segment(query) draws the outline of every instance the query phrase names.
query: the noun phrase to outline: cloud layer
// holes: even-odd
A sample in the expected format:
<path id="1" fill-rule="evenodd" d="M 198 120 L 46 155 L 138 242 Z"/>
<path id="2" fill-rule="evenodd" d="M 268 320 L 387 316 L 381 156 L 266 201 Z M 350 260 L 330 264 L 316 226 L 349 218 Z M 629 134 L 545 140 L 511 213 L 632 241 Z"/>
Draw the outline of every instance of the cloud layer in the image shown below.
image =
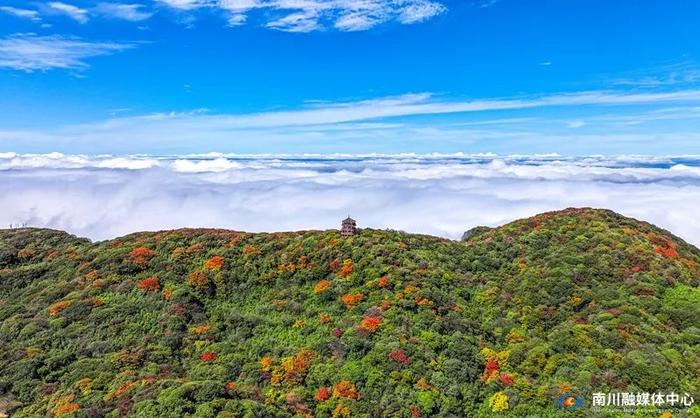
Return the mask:
<path id="1" fill-rule="evenodd" d="M 268 231 L 334 228 L 347 213 L 353 215 L 362 226 L 399 229 L 456 238 L 465 230 L 477 225 L 499 225 L 511 220 L 545 211 L 574 206 L 604 207 L 659 225 L 695 244 L 700 245 L 700 222 L 696 215 L 700 202 L 700 157 L 603 157 L 567 158 L 558 156 L 500 157 L 492 155 L 313 155 L 299 156 L 279 155 L 255 156 L 218 154 L 164 157 L 145 156 L 95 157 L 55 154 L 25 155 L 0 153 L 0 226 L 23 224 L 56 228 L 96 239 L 109 238 L 140 230 L 152 230 L 182 227 L 220 227 L 252 231 Z"/>

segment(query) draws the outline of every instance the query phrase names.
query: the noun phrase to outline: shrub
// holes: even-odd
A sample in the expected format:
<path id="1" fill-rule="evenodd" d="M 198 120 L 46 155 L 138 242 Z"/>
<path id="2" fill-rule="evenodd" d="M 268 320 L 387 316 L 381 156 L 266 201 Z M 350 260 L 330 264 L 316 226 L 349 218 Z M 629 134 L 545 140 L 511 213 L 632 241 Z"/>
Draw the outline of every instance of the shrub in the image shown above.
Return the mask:
<path id="1" fill-rule="evenodd" d="M 129 254 L 128 258 L 130 262 L 139 266 L 143 266 L 154 257 L 158 254 L 154 251 L 145 247 L 135 247 Z"/>
<path id="2" fill-rule="evenodd" d="M 338 398 L 342 398 L 353 399 L 358 400 L 360 397 L 358 393 L 354 384 L 347 380 L 343 380 L 333 386 L 333 397 Z"/>
<path id="3" fill-rule="evenodd" d="M 363 300 L 364 296 L 360 293 L 355 293 L 351 294 L 346 294 L 341 296 L 341 300 L 345 305 L 345 306 L 349 309 L 355 306 L 361 301 Z"/>
<path id="4" fill-rule="evenodd" d="M 313 290 L 315 294 L 319 294 L 323 293 L 331 287 L 331 282 L 327 280 L 322 280 L 318 282 L 317 282 Z"/>
<path id="5" fill-rule="evenodd" d="M 147 292 L 154 292 L 159 290 L 160 286 L 159 281 L 157 277 L 153 276 L 154 277 L 149 277 L 142 280 L 138 282 L 137 286 L 138 288 Z"/>
<path id="6" fill-rule="evenodd" d="M 204 268 L 209 270 L 216 271 L 220 271 L 224 264 L 224 258 L 220 256 L 214 256 L 206 261 L 204 265 Z"/>

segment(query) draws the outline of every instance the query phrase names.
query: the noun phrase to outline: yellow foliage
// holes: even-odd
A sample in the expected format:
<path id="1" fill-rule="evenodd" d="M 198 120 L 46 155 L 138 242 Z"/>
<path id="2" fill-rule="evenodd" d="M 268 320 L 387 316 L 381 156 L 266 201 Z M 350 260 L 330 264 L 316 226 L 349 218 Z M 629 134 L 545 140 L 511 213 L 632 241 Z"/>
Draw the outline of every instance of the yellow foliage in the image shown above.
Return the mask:
<path id="1" fill-rule="evenodd" d="M 507 395 L 501 391 L 496 393 L 489 399 L 488 404 L 492 411 L 497 412 L 501 412 L 506 410 L 509 408 Z"/>

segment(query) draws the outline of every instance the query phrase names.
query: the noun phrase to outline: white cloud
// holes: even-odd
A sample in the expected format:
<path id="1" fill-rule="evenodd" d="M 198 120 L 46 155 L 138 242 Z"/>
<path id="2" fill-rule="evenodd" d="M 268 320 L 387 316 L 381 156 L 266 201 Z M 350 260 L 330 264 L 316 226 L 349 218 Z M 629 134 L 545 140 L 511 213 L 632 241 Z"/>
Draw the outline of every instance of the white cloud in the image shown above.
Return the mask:
<path id="1" fill-rule="evenodd" d="M 55 35 L 51 36 L 41 36 L 34 34 L 15 34 L 0 39 L 0 67 L 4 67 L 27 72 L 38 71 L 44 71 L 56 68 L 61 69 L 83 69 L 89 66 L 84 60 L 96 56 L 107 55 L 132 48 L 134 44 L 129 44 L 109 42 L 97 42 L 85 41 L 78 38 Z"/>
<path id="2" fill-rule="evenodd" d="M 310 32 L 320 30 L 321 26 L 318 21 L 318 16 L 312 12 L 299 12 L 286 15 L 275 20 L 268 22 L 264 27 L 289 32 Z"/>
<path id="3" fill-rule="evenodd" d="M 25 9 L 17 8 L 10 6 L 0 6 L 0 12 L 6 13 L 17 17 L 31 20 L 36 22 L 40 22 L 41 20 L 40 16 L 38 11 L 34 10 Z"/>
<path id="4" fill-rule="evenodd" d="M 52 1 L 47 4 L 48 7 L 54 11 L 68 16 L 73 19 L 82 24 L 87 23 L 89 19 L 89 15 L 87 10 L 73 5 L 61 2 L 56 1 Z"/>
<path id="5" fill-rule="evenodd" d="M 136 22 L 145 20 L 150 18 L 154 14 L 144 10 L 144 6 L 140 4 L 103 3 L 99 3 L 94 9 L 95 12 L 101 15 L 108 17 L 126 20 Z"/>
<path id="6" fill-rule="evenodd" d="M 186 226 L 219 227 L 253 231 L 268 231 L 334 228 L 340 219 L 349 213 L 367 227 L 392 228 L 456 238 L 465 230 L 477 225 L 495 226 L 514 219 L 569 206 L 605 207 L 661 226 L 695 244 L 700 244 L 700 221 L 695 214 L 700 201 L 700 158 L 638 157 L 634 156 L 573 158 L 560 156 L 428 155 L 405 154 L 401 155 L 259 156 L 217 154 L 173 157 L 121 156 L 25 155 L 6 153 L 0 155 L 0 225 L 19 224 L 53 227 L 98 239 L 109 238 L 140 230 L 153 230 Z"/>
<path id="7" fill-rule="evenodd" d="M 401 10 L 398 19 L 401 23 L 410 24 L 421 22 L 438 15 L 446 11 L 446 7 L 439 3 L 424 1 L 426 2 L 419 2 L 412 4 L 410 4 Z"/>

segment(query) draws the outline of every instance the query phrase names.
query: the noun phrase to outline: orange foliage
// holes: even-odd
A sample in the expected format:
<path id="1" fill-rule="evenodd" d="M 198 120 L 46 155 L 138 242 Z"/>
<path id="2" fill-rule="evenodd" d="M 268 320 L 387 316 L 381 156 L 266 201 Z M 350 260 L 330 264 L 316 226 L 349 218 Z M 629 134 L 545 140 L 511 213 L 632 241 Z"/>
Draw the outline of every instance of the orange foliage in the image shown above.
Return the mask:
<path id="1" fill-rule="evenodd" d="M 325 387 L 320 387 L 317 391 L 313 399 L 317 402 L 322 402 L 327 400 L 330 398 L 331 394 L 329 389 Z"/>
<path id="2" fill-rule="evenodd" d="M 196 271 L 191 273 L 190 273 L 187 280 L 187 284 L 191 287 L 198 288 L 204 288 L 208 283 L 208 279 L 206 273 L 201 271 Z"/>
<path id="3" fill-rule="evenodd" d="M 284 383 L 291 384 L 299 383 L 307 372 L 310 366 L 312 358 L 316 355 L 312 350 L 306 349 L 301 349 L 297 354 L 292 357 L 284 357 L 281 362 L 280 369 L 273 372 L 273 375 L 278 376 Z"/>
<path id="4" fill-rule="evenodd" d="M 348 309 L 349 309 L 357 305 L 364 297 L 362 294 L 358 293 L 353 293 L 355 294 L 345 294 L 341 296 L 341 300 L 345 305 Z"/>
<path id="5" fill-rule="evenodd" d="M 426 377 L 421 377 L 416 383 L 416 387 L 424 391 L 429 390 L 431 387 L 427 382 L 425 378 Z"/>
<path id="6" fill-rule="evenodd" d="M 76 403 L 70 402 L 57 407 L 53 410 L 54 417 L 57 417 L 62 415 L 71 414 L 80 410 L 80 406 Z"/>
<path id="7" fill-rule="evenodd" d="M 191 245 L 184 251 L 189 254 L 198 253 L 202 251 L 203 249 L 203 245 L 199 243 L 196 243 Z"/>
<path id="8" fill-rule="evenodd" d="M 345 405 L 341 404 L 337 404 L 335 408 L 332 413 L 332 418 L 348 418 L 351 416 L 351 412 L 349 407 Z"/>
<path id="9" fill-rule="evenodd" d="M 270 372 L 273 364 L 273 360 L 270 356 L 266 356 L 260 359 L 261 370 L 264 372 Z"/>
<path id="10" fill-rule="evenodd" d="M 25 248 L 20 250 L 19 250 L 17 254 L 17 257 L 24 260 L 28 259 L 34 256 L 35 254 L 36 253 L 34 249 L 29 248 Z"/>
<path id="11" fill-rule="evenodd" d="M 225 387 L 228 392 L 234 392 L 237 388 L 238 387 L 236 382 L 234 381 L 230 381 L 226 383 Z"/>
<path id="12" fill-rule="evenodd" d="M 320 280 L 314 287 L 314 293 L 317 294 L 323 293 L 331 287 L 331 282 L 327 280 Z"/>
<path id="13" fill-rule="evenodd" d="M 389 283 L 389 279 L 385 276 L 383 276 L 378 279 L 377 283 L 379 287 L 384 288 L 388 287 Z"/>
<path id="14" fill-rule="evenodd" d="M 411 418 L 421 418 L 421 414 L 420 409 L 416 406 L 415 405 L 411 407 Z"/>
<path id="15" fill-rule="evenodd" d="M 354 385 L 350 381 L 344 380 L 336 384 L 333 388 L 333 397 L 338 398 L 343 398 L 359 400 L 360 398 L 359 394 L 356 389 Z"/>
<path id="16" fill-rule="evenodd" d="M 379 327 L 382 321 L 381 318 L 371 316 L 367 316 L 362 319 L 362 320 L 360 324 L 360 328 L 364 330 L 368 331 L 371 333 L 375 332 Z"/>
<path id="17" fill-rule="evenodd" d="M 208 324 L 201 324 L 192 329 L 192 333 L 196 335 L 201 335 L 210 332 L 211 328 L 212 327 Z"/>
<path id="18" fill-rule="evenodd" d="M 214 256 L 206 261 L 204 265 L 204 268 L 214 271 L 220 271 L 224 264 L 224 260 L 223 257 L 219 256 Z"/>
<path id="19" fill-rule="evenodd" d="M 91 282 L 92 282 L 98 278 L 99 274 L 100 273 L 96 270 L 93 270 L 85 275 L 85 279 Z"/>
<path id="20" fill-rule="evenodd" d="M 51 305 L 48 309 L 48 314 L 53 317 L 57 316 L 60 313 L 71 305 L 73 303 L 70 301 L 60 301 Z"/>
<path id="21" fill-rule="evenodd" d="M 129 254 L 129 261 L 137 265 L 142 266 L 146 264 L 149 260 L 158 254 L 154 251 L 145 247 L 135 247 Z"/>
<path id="22" fill-rule="evenodd" d="M 147 292 L 151 292 L 158 291 L 160 288 L 158 277 L 153 276 L 144 279 L 138 282 L 137 286 L 138 288 Z"/>
<path id="23" fill-rule="evenodd" d="M 137 384 L 137 382 L 127 382 L 119 387 L 116 391 L 107 397 L 108 401 L 109 400 L 122 397 L 124 395 L 128 392 L 132 390 Z"/>
<path id="24" fill-rule="evenodd" d="M 250 244 L 247 244 L 243 249 L 243 254 L 246 256 L 256 256 L 261 254 L 260 250 L 254 246 Z"/>
<path id="25" fill-rule="evenodd" d="M 326 324 L 330 322 L 331 322 L 332 319 L 331 316 L 325 313 L 321 313 L 319 316 L 319 319 L 322 324 Z"/>
<path id="26" fill-rule="evenodd" d="M 208 351 L 204 352 L 200 355 L 200 360 L 206 362 L 210 362 L 216 360 L 218 357 L 217 353 Z"/>
<path id="27" fill-rule="evenodd" d="M 655 253 L 666 256 L 666 257 L 674 259 L 678 257 L 679 255 L 676 249 L 671 246 L 665 248 L 661 247 L 655 247 L 654 250 Z"/>
<path id="28" fill-rule="evenodd" d="M 353 271 L 353 264 L 352 260 L 348 259 L 347 259 L 343 261 L 343 266 L 341 270 L 338 274 L 341 277 L 346 277 L 352 273 Z"/>
<path id="29" fill-rule="evenodd" d="M 163 291 L 163 295 L 164 299 L 169 301 L 172 297 L 173 293 L 173 291 L 169 289 L 164 289 Z"/>

